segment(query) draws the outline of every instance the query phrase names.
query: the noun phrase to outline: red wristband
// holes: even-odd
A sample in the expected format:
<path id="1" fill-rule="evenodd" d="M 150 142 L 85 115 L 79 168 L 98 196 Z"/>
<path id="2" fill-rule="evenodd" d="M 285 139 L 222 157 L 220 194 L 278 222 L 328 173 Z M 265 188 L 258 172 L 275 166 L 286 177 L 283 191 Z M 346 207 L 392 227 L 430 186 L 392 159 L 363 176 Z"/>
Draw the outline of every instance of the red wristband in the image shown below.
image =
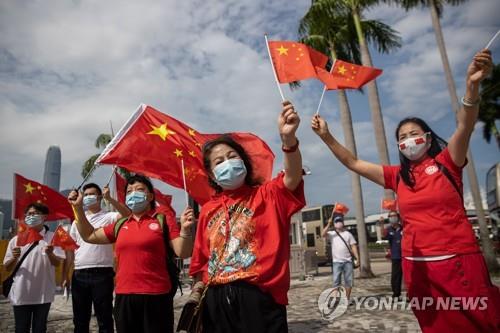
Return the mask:
<path id="1" fill-rule="evenodd" d="M 286 146 L 282 145 L 282 151 L 286 153 L 291 153 L 295 152 L 298 148 L 299 144 L 299 140 L 297 138 L 296 140 L 296 144 L 291 147 L 284 147 Z"/>

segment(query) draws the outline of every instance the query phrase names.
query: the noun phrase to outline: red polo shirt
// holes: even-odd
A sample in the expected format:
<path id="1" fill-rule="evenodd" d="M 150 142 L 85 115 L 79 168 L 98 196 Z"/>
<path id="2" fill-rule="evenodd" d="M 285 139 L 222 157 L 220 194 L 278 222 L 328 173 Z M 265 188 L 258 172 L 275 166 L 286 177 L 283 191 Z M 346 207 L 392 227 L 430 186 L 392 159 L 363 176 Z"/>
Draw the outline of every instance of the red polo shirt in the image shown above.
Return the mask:
<path id="1" fill-rule="evenodd" d="M 202 273 L 204 282 L 208 283 L 208 272 L 216 274 L 213 284 L 226 284 L 240 279 L 256 285 L 265 292 L 269 292 L 278 304 L 288 304 L 287 294 L 290 282 L 289 261 L 290 252 L 289 233 L 291 216 L 305 205 L 303 182 L 292 192 L 287 189 L 283 182 L 283 173 L 276 178 L 258 187 L 249 187 L 245 185 L 234 191 L 225 191 L 203 205 L 200 215 L 190 267 L 190 274 L 194 276 L 198 273 Z"/>
<path id="2" fill-rule="evenodd" d="M 402 250 L 403 256 L 430 256 L 473 253 L 479 251 L 472 227 L 466 216 L 460 196 L 447 177 L 441 172 L 433 159 L 429 157 L 419 163 L 411 166 L 415 180 L 415 185 L 413 189 L 407 187 L 401 177 L 397 185 L 397 176 L 400 170 L 400 166 L 383 166 L 385 184 L 385 188 L 394 190 L 397 194 L 400 213 L 404 223 L 402 243 Z M 434 159 L 447 168 L 458 186 L 462 189 L 462 167 L 455 165 L 446 147 L 438 156 Z"/>
<path id="3" fill-rule="evenodd" d="M 116 242 L 115 251 L 115 255 L 117 259 L 117 264 L 116 285 L 115 290 L 116 294 L 164 294 L 169 292 L 171 288 L 171 283 L 167 272 L 166 261 L 166 250 L 163 238 L 162 230 L 156 216 L 156 211 L 150 211 L 138 220 L 131 216 L 122 226 L 118 234 L 117 240 L 114 236 L 114 229 L 115 223 L 106 226 L 103 229 L 108 239 L 112 242 Z M 171 240 L 179 237 L 179 227 L 174 219 L 166 215 L 165 220 L 169 230 L 169 235 Z"/>

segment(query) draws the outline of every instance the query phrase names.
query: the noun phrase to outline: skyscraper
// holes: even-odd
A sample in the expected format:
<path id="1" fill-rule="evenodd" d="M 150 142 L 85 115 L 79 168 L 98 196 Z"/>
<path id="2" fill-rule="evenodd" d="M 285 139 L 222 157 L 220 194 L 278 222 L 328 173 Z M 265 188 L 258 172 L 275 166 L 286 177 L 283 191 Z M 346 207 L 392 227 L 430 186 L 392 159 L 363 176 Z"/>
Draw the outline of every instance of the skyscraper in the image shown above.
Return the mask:
<path id="1" fill-rule="evenodd" d="M 57 191 L 59 191 L 60 184 L 61 164 L 61 152 L 59 146 L 50 146 L 47 152 L 43 179 L 43 183 L 48 186 Z"/>

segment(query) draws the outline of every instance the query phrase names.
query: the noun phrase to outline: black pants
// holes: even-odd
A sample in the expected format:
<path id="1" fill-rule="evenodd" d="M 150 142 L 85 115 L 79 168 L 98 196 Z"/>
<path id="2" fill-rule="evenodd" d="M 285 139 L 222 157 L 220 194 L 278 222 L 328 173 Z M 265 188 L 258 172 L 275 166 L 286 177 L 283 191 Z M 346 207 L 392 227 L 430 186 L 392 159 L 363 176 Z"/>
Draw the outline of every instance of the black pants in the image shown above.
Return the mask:
<path id="1" fill-rule="evenodd" d="M 401 259 L 392 259 L 391 280 L 391 286 L 393 294 L 392 297 L 397 297 L 401 296 L 402 276 L 402 272 Z"/>
<path id="2" fill-rule="evenodd" d="M 74 270 L 72 278 L 72 295 L 74 333 L 89 333 L 89 327 L 92 311 L 92 305 L 93 305 L 100 333 L 113 333 L 114 329 L 112 309 L 114 282 L 114 272 L 112 267 L 107 268 L 91 268 Z"/>
<path id="3" fill-rule="evenodd" d="M 154 295 L 132 294 L 116 294 L 114 313 L 117 331 L 119 333 L 172 333 L 174 317 L 173 308 L 173 297 L 169 294 Z"/>
<path id="4" fill-rule="evenodd" d="M 33 333 L 45 333 L 47 329 L 47 320 L 51 304 L 52 303 L 43 303 L 45 304 L 25 305 L 13 306 L 15 323 L 15 333 L 29 333 L 31 328 Z"/>
<path id="5" fill-rule="evenodd" d="M 288 332 L 287 321 L 286 306 L 276 303 L 271 295 L 263 292 L 257 287 L 244 282 L 236 282 L 218 286 L 209 287 L 206 297 L 206 301 L 203 314 L 203 324 L 204 332 L 228 333 L 232 332 L 249 333 L 259 332 L 260 333 L 269 333 Z"/>

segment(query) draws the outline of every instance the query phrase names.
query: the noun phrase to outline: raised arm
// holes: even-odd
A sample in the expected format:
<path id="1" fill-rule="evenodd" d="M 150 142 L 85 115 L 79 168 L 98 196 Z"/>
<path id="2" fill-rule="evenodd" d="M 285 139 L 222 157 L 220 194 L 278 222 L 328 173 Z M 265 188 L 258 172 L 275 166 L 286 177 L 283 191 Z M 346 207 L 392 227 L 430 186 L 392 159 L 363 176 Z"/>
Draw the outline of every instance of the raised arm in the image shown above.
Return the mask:
<path id="1" fill-rule="evenodd" d="M 117 220 L 121 219 L 120 218 L 129 216 L 131 213 L 130 209 L 123 203 L 120 202 L 111 197 L 110 192 L 109 186 L 107 184 L 103 189 L 103 195 L 104 199 L 108 201 L 118 212 L 121 215 L 117 217 Z"/>
<path id="2" fill-rule="evenodd" d="M 330 132 L 328 128 L 328 125 L 324 119 L 319 115 L 315 115 L 312 120 L 311 126 L 313 130 L 323 141 L 342 164 L 352 171 L 382 186 L 385 184 L 382 166 L 359 159 L 346 148 L 337 141 Z"/>
<path id="3" fill-rule="evenodd" d="M 171 241 L 171 245 L 176 255 L 180 258 L 186 258 L 191 257 L 193 248 L 192 226 L 195 220 L 194 212 L 192 208 L 188 207 L 187 206 L 181 216 L 181 227 L 180 236 L 172 240 Z"/>
<path id="4" fill-rule="evenodd" d="M 282 147 L 284 154 L 284 166 L 285 170 L 284 183 L 288 190 L 294 191 L 300 183 L 302 179 L 302 157 L 298 146 L 299 142 L 296 136 L 296 131 L 300 123 L 300 119 L 292 104 L 288 101 L 284 101 L 282 111 L 278 119 L 279 132 L 282 142 Z"/>
<path id="5" fill-rule="evenodd" d="M 457 127 L 448 144 L 448 150 L 453 161 L 457 166 L 462 166 L 465 162 L 467 152 L 471 135 L 478 116 L 480 99 L 479 94 L 480 82 L 490 74 L 493 65 L 490 51 L 485 49 L 475 54 L 475 55 L 467 70 L 466 83 L 466 90 L 462 102 L 462 106 L 457 115 Z"/>
<path id="6" fill-rule="evenodd" d="M 75 213 L 75 223 L 79 233 L 82 238 L 85 242 L 96 244 L 107 244 L 111 243 L 105 234 L 103 228 L 94 229 L 92 225 L 88 221 L 85 215 L 83 207 L 83 197 L 82 193 L 75 190 L 69 193 L 68 200 L 70 204 L 71 204 Z"/>
<path id="7" fill-rule="evenodd" d="M 331 227 L 333 219 L 333 213 L 332 215 L 328 220 L 328 221 L 327 225 L 323 228 L 322 233 L 322 237 L 326 237 L 328 232 Z"/>

